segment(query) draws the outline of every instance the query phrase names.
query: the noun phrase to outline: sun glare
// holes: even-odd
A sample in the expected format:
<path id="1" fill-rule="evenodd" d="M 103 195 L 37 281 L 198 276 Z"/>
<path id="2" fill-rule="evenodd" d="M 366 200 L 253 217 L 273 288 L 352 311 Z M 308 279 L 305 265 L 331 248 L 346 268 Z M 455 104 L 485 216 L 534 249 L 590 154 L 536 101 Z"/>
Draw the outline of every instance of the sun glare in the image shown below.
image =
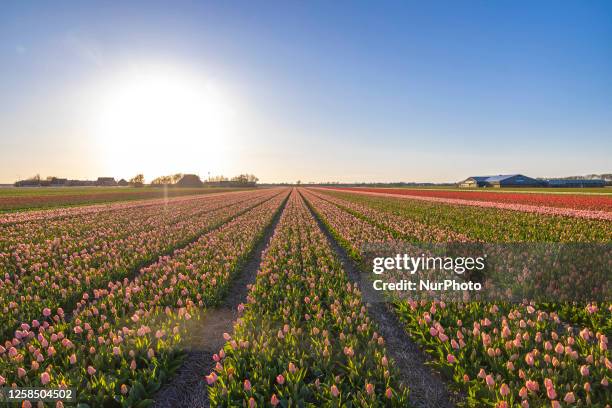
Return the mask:
<path id="1" fill-rule="evenodd" d="M 175 69 L 164 69 L 157 68 L 136 70 L 114 77 L 106 83 L 100 93 L 101 97 L 95 109 L 93 133 L 105 160 L 104 166 L 109 172 L 126 177 L 137 172 L 144 172 L 148 178 L 163 174 L 177 172 L 198 172 L 203 176 L 209 171 L 216 174 L 227 159 L 227 153 L 231 148 L 234 125 L 234 113 L 227 97 L 217 85 L 196 75 Z"/>

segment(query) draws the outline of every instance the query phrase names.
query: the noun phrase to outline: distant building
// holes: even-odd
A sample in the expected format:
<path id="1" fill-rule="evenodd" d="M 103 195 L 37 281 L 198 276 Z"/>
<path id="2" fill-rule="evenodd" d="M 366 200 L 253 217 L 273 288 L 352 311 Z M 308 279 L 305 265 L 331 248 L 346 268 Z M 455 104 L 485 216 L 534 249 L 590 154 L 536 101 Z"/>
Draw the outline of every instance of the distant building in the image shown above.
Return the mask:
<path id="1" fill-rule="evenodd" d="M 68 180 L 67 185 L 70 186 L 95 186 L 97 182 L 96 181 L 86 180 Z"/>
<path id="2" fill-rule="evenodd" d="M 486 186 L 486 179 L 490 176 L 472 176 L 474 177 L 470 177 L 459 183 L 459 187 L 467 188 L 484 187 Z"/>
<path id="3" fill-rule="evenodd" d="M 113 177 L 98 177 L 97 182 L 96 180 L 96 185 L 101 186 L 115 186 L 118 184 L 117 183 Z"/>
<path id="4" fill-rule="evenodd" d="M 606 184 L 605 180 L 601 179 L 549 179 L 545 181 L 548 187 L 567 187 L 565 188 L 573 187 L 577 187 L 581 188 L 586 187 L 604 187 Z"/>
<path id="5" fill-rule="evenodd" d="M 119 186 L 123 186 L 121 187 L 127 186 L 129 185 L 128 181 L 124 180 L 126 179 L 122 179 L 117 183 L 118 185 Z"/>
<path id="6" fill-rule="evenodd" d="M 68 185 L 68 181 L 67 178 L 62 178 L 52 177 L 50 181 L 50 186 L 66 186 Z"/>
<path id="7" fill-rule="evenodd" d="M 186 174 L 175 184 L 179 187 L 201 187 L 204 185 L 199 176 L 192 174 Z"/>
<path id="8" fill-rule="evenodd" d="M 512 175 L 482 176 L 476 176 L 470 177 L 459 183 L 459 187 L 469 188 L 478 187 L 492 187 L 496 188 L 505 187 L 540 187 L 545 185 L 545 183 L 539 180 L 535 179 L 519 174 L 514 174 Z"/>

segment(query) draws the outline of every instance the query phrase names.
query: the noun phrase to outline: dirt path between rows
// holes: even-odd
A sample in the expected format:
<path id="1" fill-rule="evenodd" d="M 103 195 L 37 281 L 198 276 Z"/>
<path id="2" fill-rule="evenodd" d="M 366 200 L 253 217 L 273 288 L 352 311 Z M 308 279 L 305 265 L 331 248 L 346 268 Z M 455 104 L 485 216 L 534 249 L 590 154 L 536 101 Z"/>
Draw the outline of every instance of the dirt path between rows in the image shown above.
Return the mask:
<path id="1" fill-rule="evenodd" d="M 172 408 L 176 407 L 191 408 L 206 408 L 210 406 L 204 376 L 212 371 L 215 363 L 212 359 L 213 354 L 217 353 L 224 345 L 223 332 L 232 333 L 234 321 L 237 317 L 237 306 L 246 301 L 249 285 L 254 284 L 261 261 L 262 253 L 271 239 L 287 201 L 285 200 L 273 220 L 241 269 L 220 306 L 206 310 L 201 319 L 191 318 L 192 325 L 187 331 L 190 335 L 185 341 L 185 347 L 187 355 L 183 364 L 177 371 L 170 382 L 163 386 L 154 397 L 153 408 Z"/>
<path id="2" fill-rule="evenodd" d="M 338 244 L 327 227 L 322 221 L 312 210 L 309 205 L 308 207 L 336 253 L 351 281 L 357 283 L 362 293 L 362 299 L 366 304 L 369 315 L 377 325 L 380 333 L 384 337 L 387 351 L 394 361 L 400 373 L 400 381 L 409 388 L 409 399 L 412 405 L 419 408 L 452 408 L 461 399 L 459 395 L 450 391 L 438 372 L 425 365 L 429 358 L 408 335 L 403 328 L 389 302 L 384 299 L 380 293 L 374 290 L 369 282 L 365 282 L 361 272 L 355 262 L 350 258 L 345 249 Z"/>

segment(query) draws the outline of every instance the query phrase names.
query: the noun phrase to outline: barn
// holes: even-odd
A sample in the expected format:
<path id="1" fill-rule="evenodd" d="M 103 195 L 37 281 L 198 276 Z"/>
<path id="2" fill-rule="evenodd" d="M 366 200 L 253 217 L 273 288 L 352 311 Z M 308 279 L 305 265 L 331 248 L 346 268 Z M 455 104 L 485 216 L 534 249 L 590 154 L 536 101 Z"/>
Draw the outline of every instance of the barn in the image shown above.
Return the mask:
<path id="1" fill-rule="evenodd" d="M 467 188 L 474 187 L 492 187 L 496 188 L 505 187 L 540 187 L 544 185 L 542 181 L 519 174 L 512 174 L 510 175 L 482 176 L 472 176 L 459 183 L 459 187 L 463 187 Z"/>
<path id="2" fill-rule="evenodd" d="M 117 184 L 114 178 L 112 177 L 98 177 L 97 182 L 96 180 L 96 185 L 101 186 L 116 186 Z"/>
<path id="3" fill-rule="evenodd" d="M 200 178 L 197 175 L 193 174 L 185 174 L 176 184 L 177 186 L 182 187 L 201 187 L 204 185 Z"/>
<path id="4" fill-rule="evenodd" d="M 459 187 L 467 188 L 484 187 L 486 186 L 486 179 L 490 176 L 472 176 L 474 177 L 470 177 L 463 181 L 459 183 Z"/>

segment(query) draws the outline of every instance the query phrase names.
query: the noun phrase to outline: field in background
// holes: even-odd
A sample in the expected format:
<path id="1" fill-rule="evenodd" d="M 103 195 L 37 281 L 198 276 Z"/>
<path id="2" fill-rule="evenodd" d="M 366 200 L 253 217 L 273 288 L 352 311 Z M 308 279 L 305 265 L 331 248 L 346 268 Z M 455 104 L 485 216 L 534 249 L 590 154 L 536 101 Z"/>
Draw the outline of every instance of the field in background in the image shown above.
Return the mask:
<path id="1" fill-rule="evenodd" d="M 37 187 L 18 188 L 9 187 L 0 189 L 0 213 L 5 212 L 87 205 L 111 202 L 183 196 L 235 191 L 235 188 L 208 187 L 204 188 L 172 188 L 144 187 L 140 188 L 130 187 Z"/>
<path id="2" fill-rule="evenodd" d="M 389 187 L 367 186 L 361 187 L 357 186 L 356 188 L 379 188 L 384 189 L 388 188 L 393 189 L 418 190 L 431 190 L 450 191 L 473 192 L 482 192 L 505 193 L 514 192 L 529 193 L 552 194 L 576 194 L 581 195 L 585 194 L 590 195 L 612 195 L 612 187 L 595 188 L 591 187 L 583 188 L 562 188 L 540 187 L 514 187 L 492 188 L 462 188 L 447 186 L 405 186 Z"/>

